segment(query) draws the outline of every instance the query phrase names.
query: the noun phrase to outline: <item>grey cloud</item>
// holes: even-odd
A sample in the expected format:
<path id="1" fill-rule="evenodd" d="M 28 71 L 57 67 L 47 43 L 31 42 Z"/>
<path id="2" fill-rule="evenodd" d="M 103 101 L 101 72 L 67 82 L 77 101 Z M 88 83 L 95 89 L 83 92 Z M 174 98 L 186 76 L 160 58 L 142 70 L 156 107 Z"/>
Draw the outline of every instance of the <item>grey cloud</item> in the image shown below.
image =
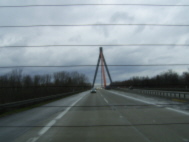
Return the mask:
<path id="1" fill-rule="evenodd" d="M 99 27 L 64 27 L 18 28 L 0 28 L 0 42 L 1 46 L 12 45 L 41 45 L 64 44 L 143 44 L 147 43 L 152 44 L 159 44 L 163 43 L 168 44 L 189 44 L 188 33 L 188 27 L 158 27 L 136 26 L 123 26 Z M 11 9 L 0 9 L 0 16 L 3 20 L 0 21 L 0 25 L 20 25 L 43 24 L 78 24 L 101 23 L 151 23 L 180 24 L 188 24 L 189 20 L 187 13 L 189 9 L 183 8 L 137 8 L 120 6 L 118 7 L 108 6 L 103 8 L 99 6 L 100 7 L 78 7 L 56 8 L 25 8 L 21 9 L 17 8 Z M 0 49 L 0 66 L 10 65 L 67 65 L 96 64 L 99 52 L 99 47 L 65 47 L 36 48 Z M 160 47 L 156 46 L 146 47 L 117 47 L 109 46 L 107 47 L 103 47 L 106 60 L 108 64 L 142 64 L 165 63 L 185 63 L 189 58 L 188 56 L 189 52 L 188 47 Z M 113 80 L 123 80 L 130 77 L 140 75 L 147 75 L 151 76 L 171 68 L 169 67 L 110 67 L 110 71 L 112 75 Z M 41 68 L 32 68 L 24 69 L 25 72 L 36 74 L 51 73 L 56 71 L 65 70 L 72 71 L 76 70 L 87 74 L 92 82 L 95 69 L 95 67 L 86 67 L 84 68 L 55 68 L 51 69 Z M 13 1 L 0 1 L 0 5 L 9 5 L 42 4 L 53 4 L 50 0 L 43 1 L 39 0 L 33 1 Z M 173 69 L 179 72 L 185 71 L 188 67 L 185 66 L 181 67 L 170 67 Z M 74 2 L 62 1 L 56 0 L 52 2 L 58 4 L 71 3 L 76 3 Z M 97 1 L 103 3 L 121 3 L 121 1 L 110 0 L 112 1 Z M 167 3 L 178 3 L 174 0 L 168 0 Z M 180 4 L 186 4 L 189 2 L 181 1 Z M 0 70 L 0 74 L 8 70 Z M 161 0 L 157 3 L 164 3 L 166 2 Z M 88 3 L 98 3 L 95 1 L 91 1 Z M 98 84 L 100 81 L 100 76 L 98 76 Z M 82 3 L 79 0 L 76 2 Z"/>
<path id="2" fill-rule="evenodd" d="M 77 35 L 72 37 L 68 40 L 71 42 L 75 42 L 79 43 L 83 40 L 82 39 L 80 35 Z"/>
<path id="3" fill-rule="evenodd" d="M 122 22 L 129 23 L 133 21 L 134 19 L 135 18 L 131 16 L 130 17 L 128 13 L 124 12 L 118 12 L 114 13 L 111 17 L 110 22 L 116 23 L 121 21 Z"/>
<path id="4" fill-rule="evenodd" d="M 98 34 L 102 34 L 105 38 L 108 38 L 110 34 L 109 30 L 112 29 L 110 27 L 102 26 L 95 26 L 91 28 L 95 30 L 94 31 L 98 33 Z M 102 24 L 98 22 L 98 23 L 95 24 Z"/>

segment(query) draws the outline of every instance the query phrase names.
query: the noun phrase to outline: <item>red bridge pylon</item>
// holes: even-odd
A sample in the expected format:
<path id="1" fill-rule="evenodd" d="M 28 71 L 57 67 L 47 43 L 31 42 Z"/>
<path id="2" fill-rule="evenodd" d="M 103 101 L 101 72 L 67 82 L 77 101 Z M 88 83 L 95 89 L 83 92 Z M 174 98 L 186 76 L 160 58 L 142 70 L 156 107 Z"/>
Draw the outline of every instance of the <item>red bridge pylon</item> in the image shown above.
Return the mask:
<path id="1" fill-rule="evenodd" d="M 105 67 L 110 81 L 110 84 L 112 84 L 112 81 L 111 76 L 109 72 L 108 67 L 105 60 L 103 53 L 103 49 L 104 48 L 100 47 L 100 51 L 99 56 L 97 63 L 97 64 L 94 77 L 93 82 L 93 88 L 95 83 L 95 82 L 99 66 L 101 60 L 101 74 L 102 72 L 101 78 L 102 76 L 101 80 L 103 80 L 104 88 L 106 88 L 106 76 L 104 67 Z"/>

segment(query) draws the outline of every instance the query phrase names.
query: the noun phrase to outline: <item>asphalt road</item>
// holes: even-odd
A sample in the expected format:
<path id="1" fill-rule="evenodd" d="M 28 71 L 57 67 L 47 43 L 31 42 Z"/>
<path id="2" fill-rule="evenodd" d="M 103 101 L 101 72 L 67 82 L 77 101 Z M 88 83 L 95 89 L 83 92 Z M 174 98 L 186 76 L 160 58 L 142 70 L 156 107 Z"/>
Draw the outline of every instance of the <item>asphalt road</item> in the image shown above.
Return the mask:
<path id="1" fill-rule="evenodd" d="M 176 109 L 168 105 L 162 105 L 162 103 L 153 102 L 151 98 L 141 99 L 139 95 L 138 95 L 116 91 L 98 90 L 97 93 L 91 94 L 88 92 L 81 93 L 77 95 L 71 96 L 61 100 L 36 108 L 23 112 L 0 118 L 0 142 L 58 142 L 107 142 L 189 142 L 189 112 Z"/>

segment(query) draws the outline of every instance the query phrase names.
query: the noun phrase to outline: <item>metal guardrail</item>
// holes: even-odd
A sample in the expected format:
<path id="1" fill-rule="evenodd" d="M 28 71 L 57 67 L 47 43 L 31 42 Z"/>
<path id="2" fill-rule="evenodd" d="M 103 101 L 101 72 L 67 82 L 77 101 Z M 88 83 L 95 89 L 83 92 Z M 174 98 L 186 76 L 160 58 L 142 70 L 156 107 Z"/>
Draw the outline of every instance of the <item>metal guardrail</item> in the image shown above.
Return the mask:
<path id="1" fill-rule="evenodd" d="M 54 95 L 43 97 L 32 99 L 21 101 L 9 103 L 3 104 L 0 105 L 0 112 L 2 112 L 8 109 L 12 108 L 16 108 L 24 106 L 29 106 L 29 105 L 44 101 L 45 101 L 58 98 L 65 96 L 71 95 L 73 94 L 83 92 L 81 91 L 78 91 L 74 92 L 65 93 Z"/>
<path id="2" fill-rule="evenodd" d="M 118 89 L 123 90 L 129 92 L 133 92 L 143 94 L 158 96 L 166 97 L 175 98 L 189 99 L 189 92 L 185 92 L 171 91 L 155 90 L 151 90 L 135 89 L 128 89 L 120 88 Z"/>

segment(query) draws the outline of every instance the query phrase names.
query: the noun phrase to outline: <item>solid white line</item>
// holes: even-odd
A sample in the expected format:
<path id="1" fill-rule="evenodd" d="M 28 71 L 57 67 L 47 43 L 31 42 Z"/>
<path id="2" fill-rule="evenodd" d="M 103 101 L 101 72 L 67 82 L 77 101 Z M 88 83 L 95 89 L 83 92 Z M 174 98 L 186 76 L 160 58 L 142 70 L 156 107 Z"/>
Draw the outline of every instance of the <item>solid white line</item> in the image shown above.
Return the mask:
<path id="1" fill-rule="evenodd" d="M 104 99 L 106 103 L 109 103 L 105 98 Z"/>
<path id="2" fill-rule="evenodd" d="M 158 106 L 162 106 L 160 105 L 156 105 L 153 103 L 143 100 L 128 96 L 122 94 L 114 91 L 110 91 L 108 92 L 113 93 L 120 96 L 134 100 L 139 101 L 144 103 L 153 105 Z M 169 110 L 179 113 L 187 115 L 189 115 L 189 112 L 184 111 L 173 108 L 166 107 L 167 110 Z"/>
<path id="3" fill-rule="evenodd" d="M 53 120 L 51 121 L 44 127 L 39 131 L 38 135 L 40 136 L 46 133 L 56 122 L 56 120 Z"/>
<path id="4" fill-rule="evenodd" d="M 35 142 L 39 139 L 35 137 L 30 139 L 26 142 Z"/>
<path id="5" fill-rule="evenodd" d="M 35 142 L 44 134 L 55 124 L 57 120 L 62 118 L 72 107 L 82 99 L 85 95 L 83 95 L 83 96 L 70 105 L 71 106 L 66 109 L 56 117 L 47 124 L 46 125 L 46 126 L 41 129 L 38 133 L 38 136 L 36 137 L 34 137 L 28 140 L 28 142 Z"/>
<path id="6" fill-rule="evenodd" d="M 153 103 L 143 100 L 132 97 L 121 94 L 117 92 L 112 91 L 108 91 L 110 92 L 124 97 L 127 98 L 138 101 L 148 104 L 150 104 L 155 105 Z"/>
<path id="7" fill-rule="evenodd" d="M 189 115 L 189 112 L 184 111 L 172 108 L 166 107 L 166 109 L 177 112 L 177 113 L 181 113 L 187 115 Z"/>

